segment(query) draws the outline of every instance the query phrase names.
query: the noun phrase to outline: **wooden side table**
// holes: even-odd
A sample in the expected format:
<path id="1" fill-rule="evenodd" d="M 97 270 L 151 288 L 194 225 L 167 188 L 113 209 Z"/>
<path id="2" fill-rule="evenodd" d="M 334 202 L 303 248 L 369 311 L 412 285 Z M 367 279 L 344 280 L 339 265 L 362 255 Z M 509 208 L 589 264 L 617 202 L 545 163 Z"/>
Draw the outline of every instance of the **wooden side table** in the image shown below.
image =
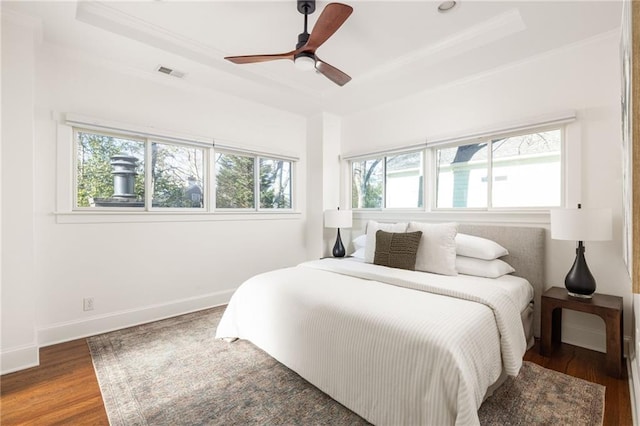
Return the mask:
<path id="1" fill-rule="evenodd" d="M 618 378 L 622 376 L 623 337 L 623 299 L 619 297 L 595 293 L 591 299 L 585 299 L 569 296 L 566 288 L 552 287 L 542 295 L 541 310 L 541 340 L 540 353 L 544 356 L 550 356 L 561 341 L 562 308 L 598 315 L 604 320 L 606 328 L 606 368 L 609 375 Z"/>

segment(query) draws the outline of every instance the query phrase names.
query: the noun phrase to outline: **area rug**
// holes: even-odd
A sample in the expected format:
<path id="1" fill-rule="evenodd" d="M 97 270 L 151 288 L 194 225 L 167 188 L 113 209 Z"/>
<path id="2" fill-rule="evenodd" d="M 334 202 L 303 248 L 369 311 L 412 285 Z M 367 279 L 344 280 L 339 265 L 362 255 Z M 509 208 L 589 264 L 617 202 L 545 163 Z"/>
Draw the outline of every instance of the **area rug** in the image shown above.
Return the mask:
<path id="1" fill-rule="evenodd" d="M 249 342 L 241 340 L 231 344 L 212 338 L 225 307 L 220 307 L 87 338 L 109 421 L 114 425 L 367 425 L 366 421 L 329 397 Z M 494 425 L 570 424 L 602 425 L 605 387 L 543 368 L 526 361 L 518 377 L 509 379 L 479 409 L 481 424 Z"/>

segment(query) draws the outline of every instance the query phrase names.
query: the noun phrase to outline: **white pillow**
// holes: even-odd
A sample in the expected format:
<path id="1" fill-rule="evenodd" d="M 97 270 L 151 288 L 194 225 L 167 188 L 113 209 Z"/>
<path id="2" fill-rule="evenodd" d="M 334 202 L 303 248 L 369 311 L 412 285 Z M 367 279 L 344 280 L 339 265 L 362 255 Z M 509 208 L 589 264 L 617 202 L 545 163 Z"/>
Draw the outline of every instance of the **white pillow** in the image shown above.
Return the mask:
<path id="1" fill-rule="evenodd" d="M 363 247 L 358 249 L 351 255 L 353 258 L 364 259 L 365 257 L 365 248 Z"/>
<path id="2" fill-rule="evenodd" d="M 365 260 L 366 263 L 373 263 L 376 245 L 376 231 L 381 230 L 388 232 L 392 232 L 403 233 L 407 231 L 407 223 L 381 223 L 371 220 L 367 222 L 366 231 Z"/>
<path id="3" fill-rule="evenodd" d="M 357 250 L 366 246 L 366 234 L 364 234 L 359 236 L 352 241 L 353 244 L 355 249 Z"/>
<path id="4" fill-rule="evenodd" d="M 507 249 L 492 240 L 460 233 L 456 237 L 456 251 L 458 255 L 463 256 L 487 260 L 492 260 L 507 255 L 508 253 Z"/>
<path id="5" fill-rule="evenodd" d="M 498 278 L 504 275 L 515 272 L 515 269 L 505 262 L 499 259 L 487 260 L 480 259 L 462 256 L 457 256 L 455 262 L 458 273 L 468 275 L 491 278 Z"/>
<path id="6" fill-rule="evenodd" d="M 410 222 L 406 232 L 422 231 L 422 237 L 418 248 L 415 269 L 418 271 L 423 271 L 446 275 L 457 275 L 455 262 L 456 256 L 456 246 L 455 239 L 457 232 L 457 223 L 450 223 L 434 224 L 414 222 Z"/>

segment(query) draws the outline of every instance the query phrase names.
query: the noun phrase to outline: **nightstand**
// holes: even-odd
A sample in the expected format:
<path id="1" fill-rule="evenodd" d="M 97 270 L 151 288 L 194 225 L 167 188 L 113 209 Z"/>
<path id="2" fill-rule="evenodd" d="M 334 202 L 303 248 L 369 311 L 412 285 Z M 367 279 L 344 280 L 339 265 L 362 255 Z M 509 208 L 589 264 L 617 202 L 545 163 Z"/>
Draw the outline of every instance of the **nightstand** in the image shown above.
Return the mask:
<path id="1" fill-rule="evenodd" d="M 544 356 L 551 356 L 556 346 L 560 344 L 561 338 L 562 308 L 598 315 L 604 320 L 606 329 L 606 368 L 609 375 L 620 379 L 622 373 L 623 335 L 623 299 L 619 297 L 595 293 L 591 299 L 585 299 L 569 296 L 565 288 L 552 287 L 542 295 L 541 310 L 541 330 L 540 353 Z"/>

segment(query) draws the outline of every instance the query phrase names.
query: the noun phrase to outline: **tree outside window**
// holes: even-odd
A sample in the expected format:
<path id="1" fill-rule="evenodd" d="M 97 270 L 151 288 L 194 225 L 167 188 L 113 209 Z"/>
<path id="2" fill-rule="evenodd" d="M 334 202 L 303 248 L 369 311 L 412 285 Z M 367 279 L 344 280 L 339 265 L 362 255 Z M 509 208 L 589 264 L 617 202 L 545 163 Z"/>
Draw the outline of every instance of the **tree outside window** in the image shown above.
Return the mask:
<path id="1" fill-rule="evenodd" d="M 223 153 L 216 153 L 216 208 L 252 209 L 255 208 L 255 191 L 254 170 L 255 162 L 253 157 Z"/>
<path id="2" fill-rule="evenodd" d="M 144 202 L 145 184 L 144 141 L 129 139 L 82 131 L 76 131 L 77 150 L 76 173 L 76 207 L 96 207 L 96 202 L 104 207 L 121 207 L 125 206 L 138 207 Z M 116 156 L 122 157 L 131 164 L 131 168 L 128 172 L 133 183 L 133 191 L 121 196 L 114 187 L 114 163 L 118 160 Z"/>
<path id="3" fill-rule="evenodd" d="M 374 159 L 358 161 L 352 163 L 352 208 L 382 208 L 383 178 L 383 167 L 382 158 Z"/>
<path id="4" fill-rule="evenodd" d="M 291 161 L 261 158 L 259 159 L 260 167 L 260 208 L 265 209 L 288 209 L 292 208 L 291 199 Z"/>

